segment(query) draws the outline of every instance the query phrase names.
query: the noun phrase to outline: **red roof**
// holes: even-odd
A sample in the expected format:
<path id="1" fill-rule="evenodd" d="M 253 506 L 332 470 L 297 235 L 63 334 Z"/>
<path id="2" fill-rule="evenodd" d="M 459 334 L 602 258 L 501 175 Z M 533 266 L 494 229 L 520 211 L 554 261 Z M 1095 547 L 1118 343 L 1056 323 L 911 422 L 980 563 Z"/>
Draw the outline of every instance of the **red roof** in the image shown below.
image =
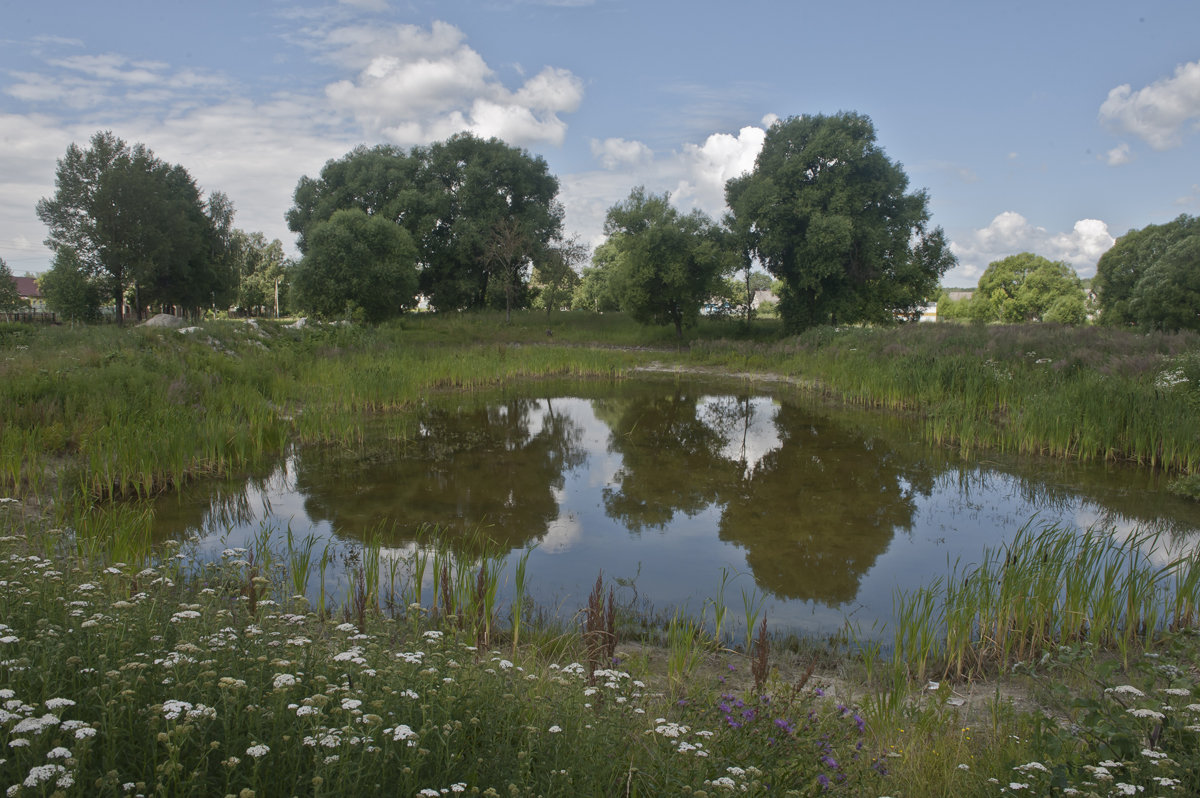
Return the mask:
<path id="1" fill-rule="evenodd" d="M 31 277 L 14 277 L 17 287 L 18 295 L 24 298 L 39 298 L 42 296 L 37 284 L 36 279 Z"/>

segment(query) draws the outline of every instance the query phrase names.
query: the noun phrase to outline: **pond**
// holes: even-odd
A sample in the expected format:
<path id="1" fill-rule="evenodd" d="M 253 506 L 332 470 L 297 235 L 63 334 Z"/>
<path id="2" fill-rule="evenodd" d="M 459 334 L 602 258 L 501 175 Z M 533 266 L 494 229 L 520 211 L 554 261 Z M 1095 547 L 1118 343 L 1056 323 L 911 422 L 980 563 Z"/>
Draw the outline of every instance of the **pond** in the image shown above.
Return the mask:
<path id="1" fill-rule="evenodd" d="M 914 419 L 835 407 L 819 400 L 739 382 L 640 379 L 609 383 L 534 383 L 494 392 L 432 398 L 412 413 L 366 426 L 359 445 L 299 448 L 266 472 L 237 482 L 201 483 L 155 504 L 155 535 L 189 538 L 202 557 L 215 559 L 266 534 L 280 547 L 286 533 L 346 549 L 370 534 L 382 535 L 384 558 L 407 558 L 435 528 L 462 542 L 484 534 L 509 554 L 510 564 L 527 552 L 529 593 L 539 606 L 566 621 L 583 606 L 599 572 L 647 612 L 683 609 L 699 615 L 707 600 L 722 597 L 732 617 L 759 601 L 772 629 L 819 637 L 833 635 L 849 621 L 868 632 L 890 618 L 895 590 L 915 588 L 1003 544 L 1026 524 L 1108 528 L 1113 535 L 1159 532 L 1157 557 L 1164 560 L 1200 535 L 1200 506 L 1165 493 L 1165 478 L 1146 469 L 988 456 L 972 459 L 922 443 Z M 346 580 L 344 569 L 329 568 L 327 593 L 336 599 Z"/>

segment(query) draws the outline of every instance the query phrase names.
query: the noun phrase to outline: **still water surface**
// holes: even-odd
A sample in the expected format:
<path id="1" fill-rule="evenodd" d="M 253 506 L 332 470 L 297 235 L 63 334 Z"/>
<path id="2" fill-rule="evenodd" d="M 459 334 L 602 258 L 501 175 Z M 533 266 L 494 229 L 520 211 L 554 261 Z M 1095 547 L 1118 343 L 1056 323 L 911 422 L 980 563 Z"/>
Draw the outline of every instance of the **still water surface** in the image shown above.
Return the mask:
<path id="1" fill-rule="evenodd" d="M 1160 558 L 1200 537 L 1200 505 L 1167 495 L 1161 476 L 1139 469 L 988 457 L 969 460 L 922 443 L 913 420 L 834 408 L 813 400 L 736 383 L 642 380 L 617 383 L 538 383 L 500 392 L 438 398 L 404 419 L 390 418 L 365 431 L 362 446 L 308 448 L 295 451 L 267 473 L 244 481 L 203 484 L 157 503 L 156 533 L 192 539 L 202 556 L 213 558 L 269 529 L 277 546 L 289 526 L 297 540 L 311 534 L 345 548 L 370 531 L 384 530 L 384 557 L 406 557 L 423 529 L 435 525 L 455 536 L 479 529 L 516 558 L 531 547 L 528 572 L 532 598 L 565 620 L 582 607 L 598 573 L 633 585 L 622 592 L 660 610 L 680 606 L 696 613 L 721 590 L 723 568 L 730 577 L 723 592 L 732 616 L 742 613 L 743 595 L 760 597 L 772 628 L 819 636 L 836 632 L 849 620 L 865 630 L 890 618 L 895 589 L 913 589 L 1005 542 L 1026 523 L 1108 527 L 1120 536 L 1139 531 L 1161 531 Z M 327 587 L 335 596 L 346 577 L 331 567 Z"/>

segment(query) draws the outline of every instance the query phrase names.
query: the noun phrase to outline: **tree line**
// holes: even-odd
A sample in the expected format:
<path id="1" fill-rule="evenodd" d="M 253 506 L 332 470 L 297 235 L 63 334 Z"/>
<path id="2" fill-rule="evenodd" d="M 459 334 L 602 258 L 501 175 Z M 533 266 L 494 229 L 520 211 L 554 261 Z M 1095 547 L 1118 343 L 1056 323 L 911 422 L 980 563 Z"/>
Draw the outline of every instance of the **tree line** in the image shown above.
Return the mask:
<path id="1" fill-rule="evenodd" d="M 566 307 L 624 311 L 646 324 L 671 325 L 679 336 L 706 311 L 749 313 L 754 291 L 774 287 L 785 332 L 792 333 L 820 324 L 883 323 L 915 318 L 939 293 L 939 280 L 956 262 L 942 229 L 931 225 L 926 191 L 909 189 L 907 174 L 879 146 L 871 119 L 859 113 L 843 113 L 782 119 L 770 127 L 753 169 L 725 184 L 727 212 L 720 220 L 674 207 L 669 196 L 635 188 L 605 214 L 605 240 L 593 253 L 564 233 L 558 181 L 543 159 L 496 139 L 484 140 L 467 133 L 414 149 L 360 146 L 299 181 L 285 217 L 302 257 L 294 262 L 285 258 L 282 243 L 233 227 L 234 205 L 219 191 L 205 197 L 187 171 L 107 132 L 95 133 L 87 149 L 72 144 L 56 167 L 56 194 L 39 202 L 36 211 L 47 227 L 55 264 L 40 280 L 49 305 L 71 318 L 94 318 L 102 301 L 110 299 L 120 321 L 127 303 L 139 315 L 153 306 L 190 314 L 234 308 L 247 313 L 299 312 L 378 323 L 421 306 L 440 311 Z M 1182 216 L 1169 224 L 1129 232 L 1099 262 L 1093 306 L 1071 267 L 1025 252 L 991 264 L 970 301 L 939 301 L 939 315 L 984 321 L 1084 323 L 1097 307 L 1102 322 L 1174 329 L 1200 327 L 1200 223 Z"/>

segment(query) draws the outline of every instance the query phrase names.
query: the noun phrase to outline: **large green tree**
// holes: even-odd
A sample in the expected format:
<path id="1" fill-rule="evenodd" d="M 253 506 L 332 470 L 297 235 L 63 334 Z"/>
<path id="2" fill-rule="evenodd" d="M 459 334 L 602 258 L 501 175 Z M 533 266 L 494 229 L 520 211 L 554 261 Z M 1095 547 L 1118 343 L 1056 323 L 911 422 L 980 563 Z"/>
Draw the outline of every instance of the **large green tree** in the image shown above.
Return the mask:
<path id="1" fill-rule="evenodd" d="M 1181 215 L 1170 222 L 1160 225 L 1151 225 L 1139 230 L 1132 230 L 1120 237 L 1108 251 L 1099 259 L 1093 285 L 1100 308 L 1100 321 L 1105 324 L 1124 325 L 1154 325 L 1153 310 L 1143 302 L 1138 310 L 1131 305 L 1135 292 L 1147 297 L 1156 291 L 1149 285 L 1138 287 L 1143 279 L 1157 280 L 1166 274 L 1164 270 L 1152 270 L 1173 247 L 1188 239 L 1200 236 L 1200 218 Z M 1200 313 L 1200 305 L 1192 309 Z"/>
<path id="2" fill-rule="evenodd" d="M 558 182 L 542 159 L 496 139 L 484 140 L 469 134 L 458 134 L 443 142 L 405 152 L 393 147 L 357 148 L 339 160 L 326 163 L 319 178 L 302 177 L 287 216 L 289 227 L 297 233 L 300 250 L 307 253 L 311 229 L 340 209 L 355 208 L 405 228 L 417 247 L 421 289 L 437 309 L 446 310 L 491 306 L 520 307 L 528 303 L 527 281 L 536 264 L 554 255 L 550 250 L 561 240 L 563 207 L 557 202 Z"/>
<path id="3" fill-rule="evenodd" d="M 682 329 L 696 323 L 702 304 L 711 297 L 721 275 L 736 268 L 738 261 L 725 236 L 725 232 L 700 211 L 682 214 L 670 204 L 669 195 L 648 194 L 640 187 L 634 189 L 627 199 L 611 207 L 607 213 L 605 231 L 615 251 L 612 280 L 623 310 L 644 324 L 674 325 L 677 337 L 682 337 Z"/>
<path id="4" fill-rule="evenodd" d="M 208 205 L 185 168 L 163 162 L 141 143 L 130 146 L 110 132 L 96 132 L 86 149 L 72 143 L 57 164 L 55 195 L 38 201 L 37 214 L 49 229 L 47 244 L 56 251 L 68 246 L 88 273 L 101 279 L 109 296 L 115 301 L 119 321 L 123 321 L 126 292 L 134 291 L 136 307 L 155 302 L 176 305 L 192 311 L 217 302 L 232 291 L 227 270 L 221 268 L 218 253 L 224 214 L 232 215 L 232 205 L 216 194 Z"/>
<path id="5" fill-rule="evenodd" d="M 1087 310 L 1082 283 L 1076 272 L 1064 262 L 1051 260 L 1025 251 L 989 264 L 967 306 L 967 315 L 974 320 L 1013 323 L 1045 321 L 1069 324 L 1081 324 L 1087 320 Z"/>
<path id="6" fill-rule="evenodd" d="M 908 192 L 908 179 L 900 165 L 891 161 L 877 144 L 875 130 L 868 116 L 845 112 L 830 116 L 793 117 L 772 124 L 751 172 L 726 183 L 726 200 L 732 210 L 732 226 L 744 245 L 783 285 L 779 309 L 787 330 L 798 331 L 817 324 L 862 321 L 886 322 L 900 316 L 914 316 L 938 291 L 938 279 L 956 262 L 940 228 L 929 229 L 928 199 L 924 191 Z"/>
<path id="7" fill-rule="evenodd" d="M 1129 314 L 1140 326 L 1169 331 L 1176 331 L 1184 329 L 1200 331 L 1200 234 L 1195 234 L 1178 241 L 1150 266 L 1136 284 L 1129 301 Z"/>
<path id="8" fill-rule="evenodd" d="M 364 321 L 378 322 L 398 315 L 415 304 L 417 285 L 416 263 L 417 251 L 408 232 L 386 219 L 368 215 L 359 208 L 336 211 L 327 221 L 313 225 L 308 232 L 308 250 L 295 269 L 292 280 L 292 292 L 297 305 L 323 317 L 353 316 L 360 310 Z"/>

